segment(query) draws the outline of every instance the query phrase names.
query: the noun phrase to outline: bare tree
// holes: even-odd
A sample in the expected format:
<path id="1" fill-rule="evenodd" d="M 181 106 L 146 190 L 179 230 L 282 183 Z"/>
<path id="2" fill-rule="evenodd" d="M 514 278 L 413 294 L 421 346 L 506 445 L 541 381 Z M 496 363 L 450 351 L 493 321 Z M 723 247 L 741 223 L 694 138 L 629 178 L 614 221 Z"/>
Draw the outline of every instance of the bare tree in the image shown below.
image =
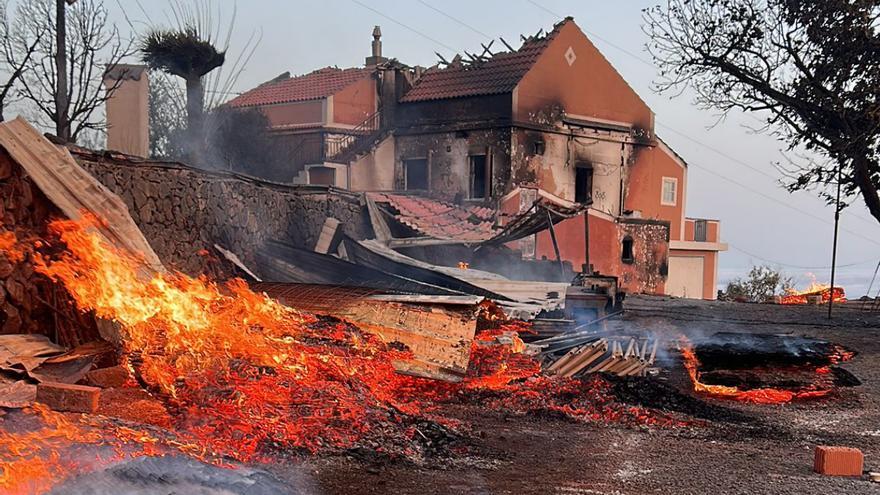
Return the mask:
<path id="1" fill-rule="evenodd" d="M 116 65 L 125 57 L 133 53 L 131 42 L 123 39 L 115 26 L 109 21 L 108 12 L 100 0 L 79 0 L 66 10 L 64 61 L 64 76 L 60 76 L 57 43 L 57 4 L 42 0 L 21 0 L 17 14 L 23 23 L 20 43 L 35 43 L 34 53 L 24 67 L 21 79 L 20 95 L 35 105 L 42 119 L 39 123 L 47 127 L 54 127 L 64 141 L 75 141 L 84 130 L 105 130 L 106 124 L 100 111 L 118 85 L 105 88 L 102 81 L 105 70 Z M 37 36 L 48 29 L 46 36 Z"/>
<path id="2" fill-rule="evenodd" d="M 10 19 L 8 1 L 2 0 L 0 4 L 0 50 L 2 54 L 0 61 L 4 70 L 6 78 L 0 86 L 0 121 L 6 120 L 4 114 L 7 104 L 12 103 L 17 94 L 13 90 L 17 87 L 24 70 L 36 51 L 38 45 L 46 34 L 47 30 L 44 26 L 40 26 L 30 39 L 26 36 L 28 32 L 26 22 L 21 15 L 16 15 L 14 19 Z"/>
<path id="3" fill-rule="evenodd" d="M 829 203 L 833 198 L 827 186 L 840 183 L 846 197 L 860 195 L 872 215 L 880 222 L 880 33 L 880 4 L 875 0 L 826 0 L 814 2 L 797 0 L 714 0 L 710 1 L 668 0 L 665 5 L 645 10 L 646 32 L 651 38 L 648 48 L 661 69 L 660 92 L 677 92 L 690 88 L 695 92 L 697 104 L 726 113 L 734 109 L 766 115 L 764 130 L 772 132 L 792 149 L 804 149 L 823 158 L 800 166 L 788 174 L 786 186 L 791 191 L 816 187 Z"/>

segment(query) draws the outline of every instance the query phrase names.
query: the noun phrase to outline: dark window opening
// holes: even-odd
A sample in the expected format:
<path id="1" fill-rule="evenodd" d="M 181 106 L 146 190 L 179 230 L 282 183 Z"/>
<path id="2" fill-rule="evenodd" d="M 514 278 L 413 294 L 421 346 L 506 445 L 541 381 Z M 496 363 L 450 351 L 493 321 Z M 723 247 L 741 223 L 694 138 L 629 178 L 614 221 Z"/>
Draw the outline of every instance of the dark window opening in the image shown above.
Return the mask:
<path id="1" fill-rule="evenodd" d="M 582 203 L 586 203 L 590 201 L 592 193 L 593 173 L 592 167 L 584 166 L 577 166 L 575 170 L 575 202 Z"/>
<path id="2" fill-rule="evenodd" d="M 315 185 L 327 185 L 331 186 L 335 185 L 335 169 L 329 167 L 317 166 L 308 168 L 309 183 Z"/>
<path id="3" fill-rule="evenodd" d="M 488 161 L 486 155 L 472 155 L 469 157 L 470 165 L 470 183 L 469 198 L 474 199 L 483 199 L 489 196 L 489 178 Z"/>
<path id="4" fill-rule="evenodd" d="M 706 220 L 696 220 L 694 224 L 694 241 L 705 242 L 707 239 L 707 224 Z"/>
<path id="5" fill-rule="evenodd" d="M 538 141 L 534 142 L 534 154 L 537 155 L 543 155 L 545 152 L 545 142 L 543 141 Z"/>
<path id="6" fill-rule="evenodd" d="M 413 159 L 405 160 L 405 190 L 428 190 L 428 160 L 424 158 L 420 159 Z"/>
<path id="7" fill-rule="evenodd" d="M 627 263 L 634 263 L 633 240 L 630 236 L 626 236 L 622 241 L 622 251 L 621 258 L 622 262 Z"/>

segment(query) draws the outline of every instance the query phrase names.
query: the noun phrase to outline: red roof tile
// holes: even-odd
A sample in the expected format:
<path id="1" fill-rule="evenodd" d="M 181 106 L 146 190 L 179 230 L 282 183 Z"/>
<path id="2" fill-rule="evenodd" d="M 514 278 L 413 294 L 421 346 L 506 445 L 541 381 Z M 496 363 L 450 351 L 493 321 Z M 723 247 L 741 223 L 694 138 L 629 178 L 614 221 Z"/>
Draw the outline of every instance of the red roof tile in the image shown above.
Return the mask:
<path id="1" fill-rule="evenodd" d="M 486 61 L 474 64 L 455 64 L 442 69 L 430 69 L 423 74 L 409 91 L 401 98 L 400 102 L 412 102 L 482 95 L 500 94 L 512 92 L 521 79 L 531 68 L 567 20 L 556 25 L 554 29 L 544 37 L 527 39 L 517 51 L 497 53 Z"/>
<path id="2" fill-rule="evenodd" d="M 343 69 L 331 67 L 319 69 L 307 74 L 277 81 L 267 82 L 231 100 L 228 105 L 235 107 L 244 107 L 312 100 L 328 97 L 338 92 L 351 84 L 371 75 L 374 70 L 366 68 L 351 68 Z"/>
<path id="3" fill-rule="evenodd" d="M 498 232 L 494 225 L 494 210 L 479 206 L 458 206 L 424 197 L 383 193 L 369 193 L 370 198 L 379 203 L 387 203 L 394 212 L 397 220 L 422 234 L 439 239 L 452 239 L 464 242 L 480 242 L 493 238 Z"/>

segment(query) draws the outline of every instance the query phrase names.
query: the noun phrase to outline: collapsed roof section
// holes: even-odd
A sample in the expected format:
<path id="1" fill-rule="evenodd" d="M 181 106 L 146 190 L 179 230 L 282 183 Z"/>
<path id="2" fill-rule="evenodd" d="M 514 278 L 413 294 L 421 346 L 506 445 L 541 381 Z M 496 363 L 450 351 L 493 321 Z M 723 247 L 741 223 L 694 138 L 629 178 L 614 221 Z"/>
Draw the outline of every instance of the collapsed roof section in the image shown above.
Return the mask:
<path id="1" fill-rule="evenodd" d="M 459 56 L 444 68 L 431 68 L 422 75 L 411 89 L 401 98 L 400 102 L 413 102 L 475 96 L 510 93 L 514 90 L 520 81 L 532 67 L 562 27 L 572 19 L 568 18 L 554 26 L 553 30 L 543 36 L 535 36 L 523 39 L 523 44 L 519 49 L 496 53 L 488 57 L 483 55 L 473 56 L 470 62 L 464 63 Z M 487 46 L 484 54 L 488 52 Z"/>
<path id="2" fill-rule="evenodd" d="M 508 217 L 496 210 L 476 205 L 456 205 L 442 201 L 419 196 L 385 193 L 367 193 L 368 198 L 380 206 L 386 217 L 416 234 L 409 237 L 389 239 L 388 245 L 395 248 L 445 244 L 484 245 L 499 245 L 533 235 L 561 221 L 582 214 L 588 207 L 589 203 L 577 203 L 569 201 L 537 188 L 518 187 L 501 199 L 502 204 L 512 202 L 523 204 L 521 197 L 526 190 L 537 198 L 521 212 Z"/>

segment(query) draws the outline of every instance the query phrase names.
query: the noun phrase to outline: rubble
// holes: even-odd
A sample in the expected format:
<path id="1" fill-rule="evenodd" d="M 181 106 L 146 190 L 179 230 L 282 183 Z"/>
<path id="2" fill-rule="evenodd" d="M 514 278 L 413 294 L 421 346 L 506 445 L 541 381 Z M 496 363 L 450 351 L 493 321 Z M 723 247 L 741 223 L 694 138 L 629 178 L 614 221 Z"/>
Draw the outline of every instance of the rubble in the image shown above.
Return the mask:
<path id="1" fill-rule="evenodd" d="M 35 401 L 46 405 L 54 410 L 84 413 L 93 413 L 97 411 L 101 392 L 100 388 L 90 386 L 51 382 L 44 382 L 37 385 Z"/>

